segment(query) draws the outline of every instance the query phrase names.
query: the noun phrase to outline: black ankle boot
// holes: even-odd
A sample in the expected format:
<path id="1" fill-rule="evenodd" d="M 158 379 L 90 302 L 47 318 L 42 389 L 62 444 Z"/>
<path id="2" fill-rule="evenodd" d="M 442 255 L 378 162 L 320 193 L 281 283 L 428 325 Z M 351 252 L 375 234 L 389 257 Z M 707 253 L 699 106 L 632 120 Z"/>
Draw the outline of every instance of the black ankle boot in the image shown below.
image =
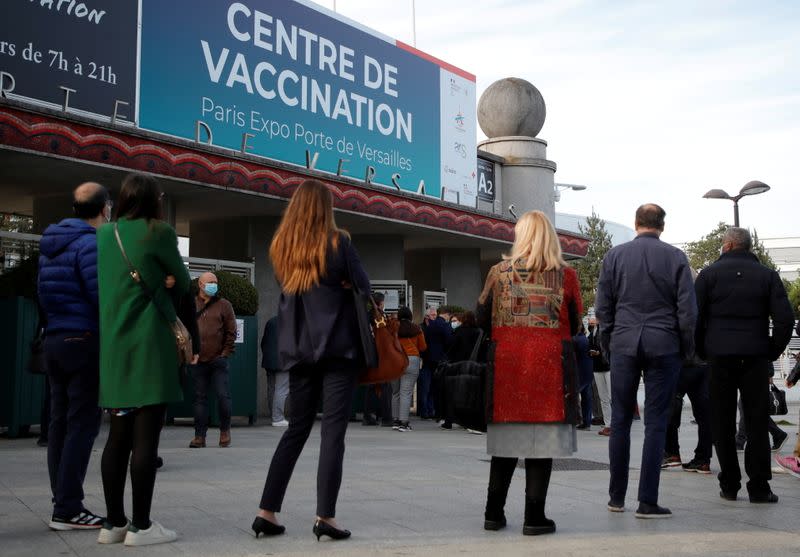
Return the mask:
<path id="1" fill-rule="evenodd" d="M 485 530 L 496 531 L 505 527 L 507 523 L 504 513 L 504 507 L 507 494 L 489 491 L 487 497 L 484 527 Z"/>
<path id="2" fill-rule="evenodd" d="M 537 500 L 526 497 L 525 512 L 525 518 L 523 530 L 523 535 L 539 535 L 553 533 L 557 530 L 554 521 L 545 517 L 544 511 L 545 501 L 541 500 Z"/>

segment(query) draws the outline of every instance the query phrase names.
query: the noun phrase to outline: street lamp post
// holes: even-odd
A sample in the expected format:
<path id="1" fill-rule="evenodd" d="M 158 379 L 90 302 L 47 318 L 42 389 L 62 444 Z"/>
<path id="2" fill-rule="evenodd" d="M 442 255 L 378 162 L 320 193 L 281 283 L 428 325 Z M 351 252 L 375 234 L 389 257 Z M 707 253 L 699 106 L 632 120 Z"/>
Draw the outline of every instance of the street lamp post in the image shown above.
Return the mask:
<path id="1" fill-rule="evenodd" d="M 764 193 L 770 190 L 770 186 L 760 181 L 750 181 L 742 187 L 739 193 L 735 196 L 731 196 L 721 189 L 713 189 L 708 191 L 703 197 L 707 199 L 727 199 L 733 201 L 734 205 L 734 226 L 739 227 L 739 208 L 738 203 L 741 198 L 748 196 Z"/>
<path id="2" fill-rule="evenodd" d="M 569 184 L 556 183 L 554 186 L 554 201 L 556 202 L 560 201 L 561 197 L 561 192 L 566 190 L 579 191 L 587 190 L 587 186 L 583 185 L 573 184 Z"/>

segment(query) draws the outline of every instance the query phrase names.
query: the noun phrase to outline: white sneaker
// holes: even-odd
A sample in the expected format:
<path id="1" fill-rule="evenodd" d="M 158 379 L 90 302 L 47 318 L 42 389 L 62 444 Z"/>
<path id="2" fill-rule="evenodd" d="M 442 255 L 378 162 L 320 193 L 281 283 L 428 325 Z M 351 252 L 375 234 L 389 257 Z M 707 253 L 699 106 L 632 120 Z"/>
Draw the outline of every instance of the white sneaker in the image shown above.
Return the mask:
<path id="1" fill-rule="evenodd" d="M 124 542 L 124 546 L 143 546 L 164 543 L 168 543 L 176 540 L 178 536 L 176 532 L 165 528 L 155 521 L 151 521 L 151 525 L 148 529 L 135 531 L 132 529 L 128 530 Z"/>
<path id="2" fill-rule="evenodd" d="M 275 422 L 274 420 L 272 423 L 272 427 L 289 427 L 289 423 L 286 419 L 279 421 Z"/>
<path id="3" fill-rule="evenodd" d="M 101 529 L 98 538 L 97 543 L 102 544 L 111 544 L 122 543 L 126 537 L 130 523 L 127 524 L 121 527 L 115 527 L 106 521 Z"/>

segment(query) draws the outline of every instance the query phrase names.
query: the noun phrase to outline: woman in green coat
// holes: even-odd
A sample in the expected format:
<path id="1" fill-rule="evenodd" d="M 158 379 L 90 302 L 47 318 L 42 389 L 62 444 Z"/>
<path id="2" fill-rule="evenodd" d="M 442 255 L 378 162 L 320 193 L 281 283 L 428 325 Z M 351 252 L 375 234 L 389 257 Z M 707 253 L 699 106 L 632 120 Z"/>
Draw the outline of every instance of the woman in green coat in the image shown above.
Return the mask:
<path id="1" fill-rule="evenodd" d="M 149 519 L 155 479 L 158 443 L 168 403 L 182 399 L 176 343 L 170 324 L 177 319 L 173 301 L 189 290 L 190 278 L 178 250 L 176 232 L 161 220 L 161 191 L 153 177 L 131 173 L 123 182 L 117 209 L 117 222 L 105 225 L 98 230 L 98 275 L 100 306 L 100 406 L 108 410 L 111 416 L 110 434 L 103 453 L 101 468 L 108 517 L 98 537 L 98 543 L 118 543 L 124 541 L 126 545 L 148 545 L 173 541 L 178 534 Z M 124 492 L 129 460 L 132 489 L 133 514 L 129 523 L 124 510 Z M 166 278 L 170 274 L 176 279 L 170 291 L 166 286 Z M 131 265 L 142 279 L 138 283 L 132 276 Z"/>

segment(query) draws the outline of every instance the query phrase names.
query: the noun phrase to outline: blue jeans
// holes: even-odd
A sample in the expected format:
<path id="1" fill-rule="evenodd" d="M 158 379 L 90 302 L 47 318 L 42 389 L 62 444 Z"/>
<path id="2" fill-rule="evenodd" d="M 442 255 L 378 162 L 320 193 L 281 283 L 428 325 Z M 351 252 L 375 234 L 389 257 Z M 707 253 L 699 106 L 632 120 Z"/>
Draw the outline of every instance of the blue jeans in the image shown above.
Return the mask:
<path id="1" fill-rule="evenodd" d="M 208 429 L 208 388 L 212 383 L 216 393 L 221 431 L 229 431 L 231 426 L 231 399 L 229 383 L 229 369 L 227 357 L 219 357 L 207 362 L 201 362 L 191 368 L 195 383 L 194 419 L 195 429 L 195 435 L 199 437 L 205 437 Z"/>
<path id="2" fill-rule="evenodd" d="M 593 387 L 594 375 L 593 370 L 590 366 L 587 370 L 579 370 L 579 383 L 578 387 L 580 396 L 581 418 L 584 426 L 590 426 L 592 421 L 593 393 Z"/>
<path id="3" fill-rule="evenodd" d="M 417 402 L 418 408 L 417 413 L 420 417 L 427 418 L 432 418 L 435 414 L 432 389 L 433 373 L 435 366 L 431 367 L 426 363 L 420 371 L 417 384 Z"/>
<path id="4" fill-rule="evenodd" d="M 638 499 L 642 503 L 657 504 L 661 469 L 666 439 L 666 430 L 671 411 L 674 394 L 681 366 L 680 354 L 657 356 L 646 355 L 640 345 L 637 357 L 612 353 L 611 369 L 612 411 L 611 434 L 609 442 L 610 476 L 609 496 L 614 504 L 624 503 L 628 484 L 630 453 L 630 430 L 636 405 L 636 398 L 640 379 L 643 375 L 645 386 L 645 436 L 643 447 Z"/>
<path id="5" fill-rule="evenodd" d="M 83 485 L 94 441 L 99 431 L 101 413 L 98 404 L 99 378 L 99 347 L 97 335 L 78 332 L 57 334 L 46 337 L 45 347 L 48 369 L 48 380 L 51 393 L 51 414 L 48 432 L 48 468 L 54 503 L 53 515 L 60 518 L 72 518 L 83 510 Z"/>

